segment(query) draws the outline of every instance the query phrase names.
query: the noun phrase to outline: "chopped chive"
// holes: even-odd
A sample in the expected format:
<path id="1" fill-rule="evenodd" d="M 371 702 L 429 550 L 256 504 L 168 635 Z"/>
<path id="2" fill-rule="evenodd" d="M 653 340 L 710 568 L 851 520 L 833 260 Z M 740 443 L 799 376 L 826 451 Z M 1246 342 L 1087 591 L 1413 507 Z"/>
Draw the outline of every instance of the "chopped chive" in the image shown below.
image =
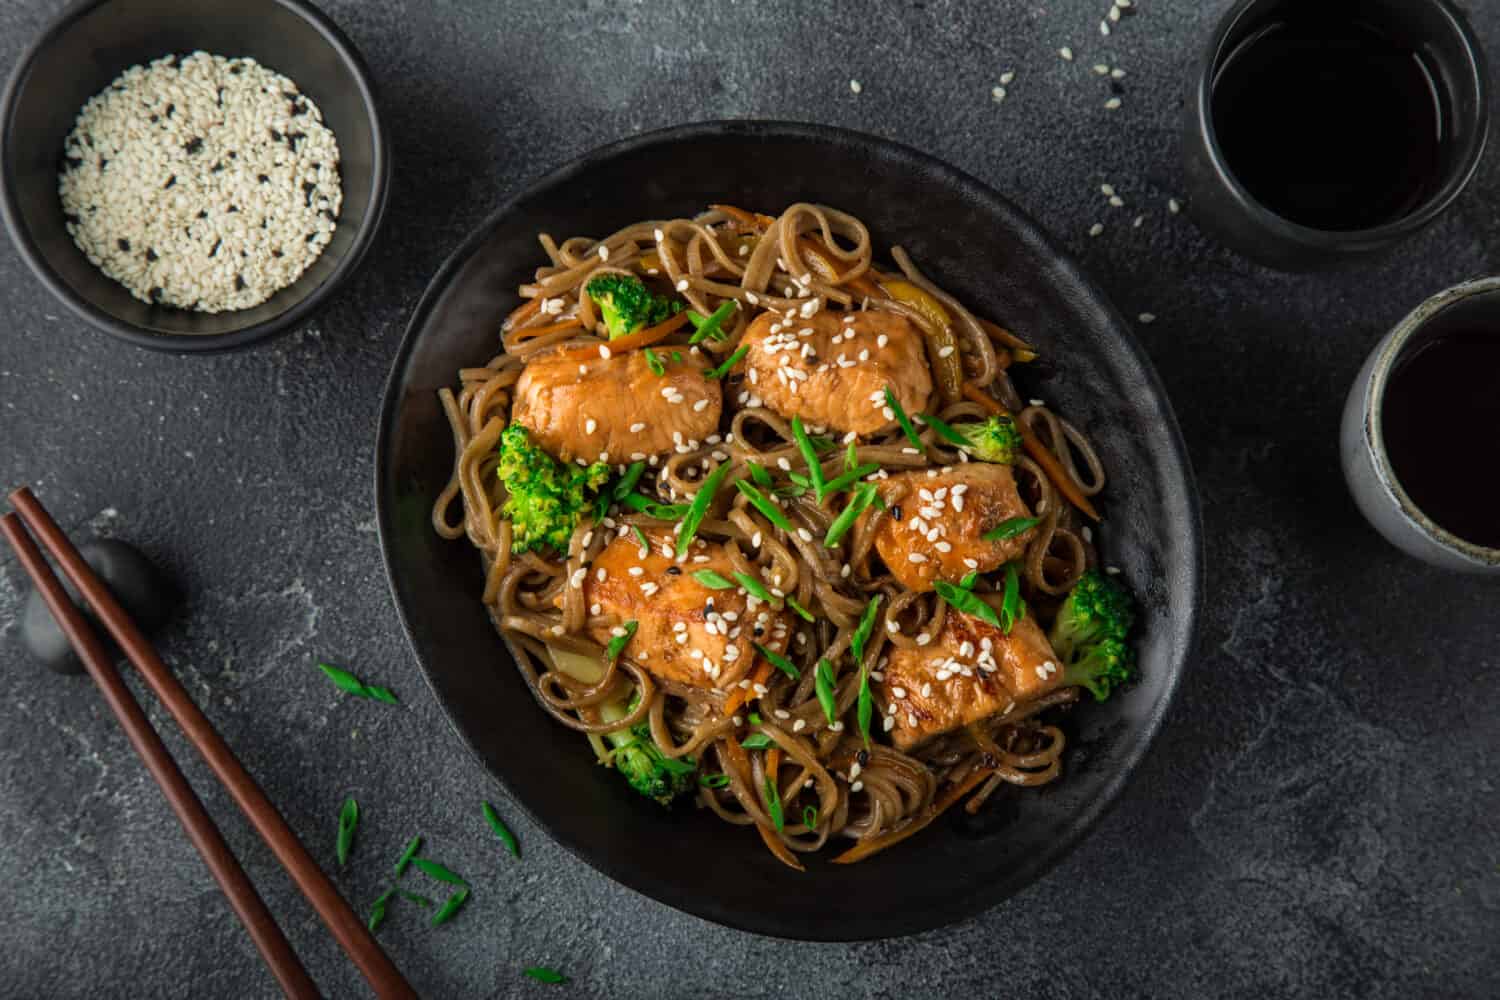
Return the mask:
<path id="1" fill-rule="evenodd" d="M 633 530 L 637 539 L 640 543 L 643 551 L 649 554 L 651 547 L 650 541 L 640 526 L 634 526 Z"/>
<path id="2" fill-rule="evenodd" d="M 1003 541 L 1017 536 L 1029 530 L 1039 524 L 1042 519 L 1037 517 L 1014 517 L 1001 522 L 981 535 L 982 539 L 989 541 Z"/>
<path id="3" fill-rule="evenodd" d="M 392 704 L 398 704 L 396 696 L 387 688 L 366 684 L 350 672 L 328 664 L 320 663 L 316 666 L 341 690 L 348 694 Z"/>
<path id="4" fill-rule="evenodd" d="M 781 511 L 756 488 L 744 480 L 738 480 L 735 485 L 747 498 L 751 504 L 775 526 L 789 533 L 793 530 L 791 524 Z"/>
<path id="5" fill-rule="evenodd" d="M 468 883 L 461 877 L 440 863 L 423 857 L 413 857 L 410 862 L 426 874 L 437 880 L 465 887 Z"/>
<path id="6" fill-rule="evenodd" d="M 856 665 L 863 662 L 866 644 L 873 630 L 876 615 L 881 597 L 877 595 L 871 598 L 862 614 L 859 623 L 851 636 L 850 645 Z"/>
<path id="7" fill-rule="evenodd" d="M 1015 562 L 1007 563 L 1002 603 L 1000 614 L 1000 624 L 1003 631 L 1008 634 L 1012 631 L 1020 616 L 1019 574 Z"/>
<path id="8" fill-rule="evenodd" d="M 926 450 L 909 418 L 889 386 L 885 390 L 885 397 L 888 405 L 893 411 L 905 435 L 914 447 L 920 450 Z"/>
<path id="9" fill-rule="evenodd" d="M 665 376 L 665 367 L 663 363 L 655 353 L 649 347 L 642 350 L 649 368 L 652 373 L 658 376 Z"/>
<path id="10" fill-rule="evenodd" d="M 848 488 L 866 476 L 879 470 L 880 466 L 876 463 L 868 463 L 849 470 L 830 480 L 824 484 L 824 496 L 836 493 Z"/>
<path id="11" fill-rule="evenodd" d="M 346 863 L 354 838 L 359 816 L 359 811 L 357 803 L 354 798 L 350 797 L 345 799 L 340 812 L 336 844 L 336 854 L 338 861 L 341 866 Z"/>
<path id="12" fill-rule="evenodd" d="M 758 463 L 751 462 L 747 464 L 752 479 L 757 484 L 765 488 L 769 488 L 774 484 L 770 472 Z"/>
<path id="13" fill-rule="evenodd" d="M 811 805 L 804 807 L 803 814 L 803 821 L 805 826 L 810 830 L 814 829 L 818 826 L 820 815 L 819 810 L 816 806 Z"/>
<path id="14" fill-rule="evenodd" d="M 923 414 L 918 417 L 925 424 L 933 428 L 939 436 L 950 443 L 962 448 L 971 448 L 972 444 L 960 435 L 948 424 L 935 416 Z"/>
<path id="15" fill-rule="evenodd" d="M 398 700 L 394 693 L 387 688 L 376 685 L 366 685 L 367 696 L 375 700 L 390 704 L 399 704 Z"/>
<path id="16" fill-rule="evenodd" d="M 675 775 L 682 775 L 694 773 L 697 767 L 696 763 L 690 758 L 682 759 L 671 758 L 663 756 L 659 763 L 663 770 Z"/>
<path id="17" fill-rule="evenodd" d="M 842 513 L 831 523 L 824 540 L 825 547 L 833 548 L 837 546 L 842 538 L 852 527 L 860 515 L 875 499 L 877 487 L 876 483 L 863 483 L 855 491 Z"/>
<path id="18" fill-rule="evenodd" d="M 704 373 L 706 378 L 718 380 L 724 377 L 743 359 L 748 352 L 748 345 L 742 345 L 734 352 L 720 365 Z"/>
<path id="19" fill-rule="evenodd" d="M 410 902 L 423 907 L 431 907 L 433 904 L 433 900 L 420 894 L 401 889 L 396 889 L 397 894 Z"/>
<path id="20" fill-rule="evenodd" d="M 795 472 L 788 472 L 787 475 L 790 481 L 804 490 L 811 488 L 813 482 L 808 477 Z"/>
<path id="21" fill-rule="evenodd" d="M 831 438 L 825 435 L 812 435 L 809 439 L 818 455 L 834 450 L 837 446 L 836 442 Z"/>
<path id="22" fill-rule="evenodd" d="M 868 670 L 862 669 L 861 674 L 857 705 L 857 724 L 864 743 L 868 747 L 870 743 L 870 727 L 873 711 L 873 698 L 870 687 Z"/>
<path id="23" fill-rule="evenodd" d="M 698 779 L 701 786 L 712 789 L 721 789 L 727 787 L 730 783 L 729 775 L 722 773 L 701 774 Z"/>
<path id="24" fill-rule="evenodd" d="M 378 929 L 386 915 L 386 904 L 396 891 L 395 887 L 390 887 L 372 903 L 370 915 L 367 921 L 367 928 L 372 932 Z"/>
<path id="25" fill-rule="evenodd" d="M 606 649 L 607 660 L 612 661 L 617 659 L 636 632 L 638 625 L 638 621 L 633 620 L 623 623 L 624 634 L 612 637 Z"/>
<path id="26" fill-rule="evenodd" d="M 678 350 L 673 350 L 670 355 L 674 364 L 682 364 L 684 360 L 682 353 Z"/>
<path id="27" fill-rule="evenodd" d="M 759 713 L 752 711 L 747 717 L 751 725 L 758 726 L 762 724 L 763 720 Z"/>
<path id="28" fill-rule="evenodd" d="M 794 680 L 800 679 L 800 671 L 790 660 L 758 643 L 753 643 L 755 649 L 771 664 Z"/>
<path id="29" fill-rule="evenodd" d="M 844 467 L 846 472 L 854 470 L 858 466 L 857 441 L 851 440 L 848 445 L 846 450 Z"/>
<path id="30" fill-rule="evenodd" d="M 676 546 L 678 561 L 685 560 L 688 554 L 688 547 L 698 528 L 712 503 L 715 494 L 730 470 L 730 463 L 724 462 L 704 479 L 678 529 Z"/>
<path id="31" fill-rule="evenodd" d="M 967 591 L 972 591 L 978 579 L 979 575 L 978 570 L 970 572 L 963 577 L 959 584 L 960 588 Z"/>
<path id="32" fill-rule="evenodd" d="M 396 877 L 401 876 L 408 865 L 416 855 L 421 846 L 422 838 L 420 834 L 412 837 L 395 865 L 394 870 Z"/>
<path id="33" fill-rule="evenodd" d="M 679 504 L 667 505 L 658 503 L 637 492 L 626 494 L 621 500 L 621 504 L 636 512 L 645 513 L 649 516 L 661 520 L 676 520 L 684 515 L 688 511 L 688 506 Z"/>
<path id="34" fill-rule="evenodd" d="M 721 329 L 723 323 L 737 307 L 737 302 L 732 299 L 724 301 L 709 317 L 702 317 L 695 312 L 689 310 L 689 317 L 696 329 L 694 334 L 690 337 L 689 344 L 697 344 L 708 338 L 721 339 L 724 335 Z"/>
<path id="35" fill-rule="evenodd" d="M 807 492 L 807 487 L 794 484 L 776 488 L 772 491 L 772 495 L 781 499 L 799 497 L 803 495 Z"/>
<path id="36" fill-rule="evenodd" d="M 523 971 L 525 975 L 540 982 L 550 984 L 564 984 L 568 982 L 568 977 L 557 971 L 548 967 L 539 966 L 527 968 Z"/>
<path id="37" fill-rule="evenodd" d="M 647 464 L 643 461 L 639 461 L 631 464 L 614 486 L 611 492 L 612 500 L 619 501 L 632 492 L 644 473 Z"/>
<path id="38" fill-rule="evenodd" d="M 431 926 L 439 926 L 452 918 L 465 903 L 470 893 L 469 888 L 465 887 L 459 889 L 448 897 L 434 915 L 431 921 Z"/>
<path id="39" fill-rule="evenodd" d="M 748 736 L 741 743 L 742 748 L 749 750 L 770 748 L 776 745 L 774 741 L 766 734 L 757 732 Z"/>
<path id="40" fill-rule="evenodd" d="M 772 777 L 768 775 L 764 780 L 764 793 L 767 810 L 773 824 L 778 832 L 784 831 L 785 824 L 783 807 L 777 787 Z"/>
<path id="41" fill-rule="evenodd" d="M 827 659 L 820 659 L 817 663 L 815 674 L 815 683 L 816 693 L 827 720 L 830 725 L 835 721 L 836 711 L 836 704 L 834 691 L 835 677 L 832 665 Z"/>
<path id="42" fill-rule="evenodd" d="M 816 619 L 814 615 L 800 604 L 794 597 L 789 596 L 785 599 L 792 610 L 805 620 L 811 623 L 815 623 Z"/>
<path id="43" fill-rule="evenodd" d="M 488 801 L 482 801 L 482 813 L 496 834 L 514 856 L 520 858 L 520 850 L 518 842 L 515 836 L 502 820 Z"/>
<path id="44" fill-rule="evenodd" d="M 1001 628 L 1001 623 L 994 609 L 986 602 L 972 593 L 945 581 L 936 581 L 933 586 L 941 598 L 957 610 L 978 618 L 997 628 Z"/>
<path id="45" fill-rule="evenodd" d="M 740 572 L 733 572 L 733 577 L 748 593 L 763 601 L 774 604 L 778 601 L 763 584 L 753 576 Z"/>
<path id="46" fill-rule="evenodd" d="M 820 502 L 823 497 L 825 488 L 823 472 L 818 454 L 808 436 L 799 415 L 794 416 L 791 423 L 792 433 L 808 469 L 809 484 Z"/>
<path id="47" fill-rule="evenodd" d="M 697 571 L 692 574 L 697 581 L 707 587 L 716 590 L 732 589 L 736 584 L 714 571 L 705 569 Z"/>

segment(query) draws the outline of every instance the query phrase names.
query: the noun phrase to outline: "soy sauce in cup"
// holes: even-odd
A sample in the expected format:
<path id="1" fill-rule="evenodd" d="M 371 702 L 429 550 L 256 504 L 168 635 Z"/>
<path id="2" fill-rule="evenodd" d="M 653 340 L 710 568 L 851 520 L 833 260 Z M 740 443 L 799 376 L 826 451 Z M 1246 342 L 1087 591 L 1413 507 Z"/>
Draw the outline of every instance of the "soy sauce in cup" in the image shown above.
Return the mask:
<path id="1" fill-rule="evenodd" d="M 1382 403 L 1381 424 L 1385 447 L 1395 477 L 1415 505 L 1442 528 L 1476 545 L 1500 550 L 1500 314 L 1493 314 L 1494 325 L 1476 325 L 1461 313 L 1451 319 L 1441 314 L 1396 364 L 1388 378 Z"/>
<path id="2" fill-rule="evenodd" d="M 1340 3 L 1289 3 L 1232 50 L 1219 69 L 1212 88 L 1212 112 L 1218 139 L 1229 168 L 1252 196 L 1277 215 L 1304 226 L 1326 231 L 1362 231 L 1402 217 L 1428 197 L 1440 175 L 1447 135 L 1444 95 L 1424 54 L 1383 26 Z"/>

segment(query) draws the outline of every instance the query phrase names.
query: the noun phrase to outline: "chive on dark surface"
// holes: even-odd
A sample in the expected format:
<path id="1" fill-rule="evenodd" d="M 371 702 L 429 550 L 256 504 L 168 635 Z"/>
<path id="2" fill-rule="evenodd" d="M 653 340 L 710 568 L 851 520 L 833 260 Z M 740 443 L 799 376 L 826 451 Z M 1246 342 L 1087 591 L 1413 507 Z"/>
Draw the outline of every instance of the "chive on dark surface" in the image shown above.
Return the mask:
<path id="1" fill-rule="evenodd" d="M 697 344 L 710 337 L 716 340 L 723 338 L 722 323 L 737 309 L 737 302 L 731 299 L 725 301 L 709 317 L 703 317 L 695 312 L 689 311 L 689 319 L 695 327 L 695 333 L 689 338 L 689 344 Z"/>
<path id="2" fill-rule="evenodd" d="M 351 797 L 344 800 L 339 817 L 336 844 L 336 855 L 340 867 L 346 863 L 354 839 L 359 817 L 359 810 L 356 800 Z"/>
<path id="3" fill-rule="evenodd" d="M 823 499 L 825 488 L 823 472 L 818 454 L 808 436 L 799 416 L 794 416 L 791 423 L 794 439 L 807 466 L 809 483 L 819 501 Z"/>
<path id="4" fill-rule="evenodd" d="M 815 674 L 815 688 L 817 696 L 828 723 L 832 725 L 836 720 L 836 703 L 834 689 L 836 680 L 832 664 L 826 659 L 821 659 L 817 662 Z"/>
<path id="5" fill-rule="evenodd" d="M 769 774 L 764 780 L 763 789 L 768 814 L 775 828 L 779 832 L 784 831 L 785 825 L 783 805 L 775 782 Z"/>
<path id="6" fill-rule="evenodd" d="M 467 886 L 467 881 L 440 863 L 423 857 L 413 857 L 410 862 L 430 877 L 448 883 L 461 886 Z"/>
<path id="7" fill-rule="evenodd" d="M 850 646 L 856 664 L 863 662 L 866 645 L 872 632 L 881 597 L 877 595 L 871 598 L 861 616 L 860 622 L 851 636 Z"/>
<path id="8" fill-rule="evenodd" d="M 466 887 L 457 890 L 448 897 L 434 915 L 431 921 L 431 926 L 438 926 L 452 919 L 466 902 L 470 894 L 470 890 Z"/>
<path id="9" fill-rule="evenodd" d="M 482 810 L 484 817 L 499 838 L 513 855 L 518 858 L 520 857 L 520 849 L 517 839 L 514 834 L 501 819 L 488 801 L 482 801 Z"/>
<path id="10" fill-rule="evenodd" d="M 407 867 L 420 849 L 422 841 L 421 835 L 416 835 L 411 838 L 394 867 L 394 872 L 397 877 L 401 876 Z"/>
<path id="11" fill-rule="evenodd" d="M 569 981 L 567 976 L 549 967 L 538 966 L 525 969 L 523 974 L 537 981 L 548 984 L 564 984 Z"/>
<path id="12" fill-rule="evenodd" d="M 747 465 L 752 480 L 761 487 L 770 488 L 773 484 L 771 473 L 758 463 L 750 462 Z"/>
<path id="13" fill-rule="evenodd" d="M 396 696 L 389 689 L 376 685 L 368 685 L 346 670 L 328 664 L 318 663 L 318 668 L 341 690 L 349 694 L 390 704 L 399 704 Z"/>
<path id="14" fill-rule="evenodd" d="M 712 503 L 717 490 L 730 471 L 730 465 L 727 461 L 722 463 L 703 481 L 678 529 L 676 545 L 678 562 L 687 559 L 689 545 Z"/>

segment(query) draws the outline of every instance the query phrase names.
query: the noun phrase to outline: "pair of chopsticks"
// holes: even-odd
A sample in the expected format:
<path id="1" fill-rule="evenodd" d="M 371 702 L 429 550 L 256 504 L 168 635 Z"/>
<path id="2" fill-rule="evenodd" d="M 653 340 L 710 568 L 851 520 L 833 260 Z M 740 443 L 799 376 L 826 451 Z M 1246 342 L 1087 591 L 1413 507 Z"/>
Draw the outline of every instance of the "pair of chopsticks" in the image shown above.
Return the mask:
<path id="1" fill-rule="evenodd" d="M 319 867 L 266 795 L 191 698 L 119 602 L 29 490 L 23 487 L 8 498 L 16 512 L 0 516 L 0 528 L 165 797 L 287 997 L 318 998 L 320 993 L 207 812 L 116 669 L 103 642 L 68 595 L 42 553 L 46 549 L 184 732 L 379 997 L 415 998 L 417 994 Z"/>

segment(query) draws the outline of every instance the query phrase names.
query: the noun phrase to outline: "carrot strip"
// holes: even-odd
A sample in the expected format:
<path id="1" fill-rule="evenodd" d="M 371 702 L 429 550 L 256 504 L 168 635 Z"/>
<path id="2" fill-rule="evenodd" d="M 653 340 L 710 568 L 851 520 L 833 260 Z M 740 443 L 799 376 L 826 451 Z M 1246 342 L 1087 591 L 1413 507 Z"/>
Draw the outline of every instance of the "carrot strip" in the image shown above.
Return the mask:
<path id="1" fill-rule="evenodd" d="M 836 864 L 850 864 L 871 856 L 906 839 L 920 831 L 994 773 L 994 769 L 977 769 L 960 783 L 951 787 L 932 803 L 916 818 L 901 828 L 863 840 L 845 852 L 831 860 Z"/>
<path id="2" fill-rule="evenodd" d="M 781 861 L 789 867 L 800 872 L 805 871 L 805 867 L 799 862 L 782 840 L 771 827 L 762 823 L 756 823 L 756 828 L 768 849 Z"/>
<path id="3" fill-rule="evenodd" d="M 686 311 L 678 313 L 664 322 L 658 324 L 610 341 L 608 345 L 612 353 L 620 353 L 651 345 L 665 338 L 687 322 L 688 317 Z"/>
<path id="4" fill-rule="evenodd" d="M 978 322 L 992 340 L 1004 347 L 1012 349 L 1017 361 L 1023 362 L 1033 360 L 1038 356 L 1036 349 L 1006 329 L 992 322 L 979 318 Z"/>
<path id="5" fill-rule="evenodd" d="M 508 331 L 528 319 L 538 311 L 544 298 L 540 295 L 528 300 L 509 314 L 502 324 L 502 331 Z"/>
<path id="6" fill-rule="evenodd" d="M 725 717 L 733 716 L 746 701 L 756 685 L 765 685 L 770 676 L 774 666 L 764 658 L 758 657 L 750 675 L 751 683 L 750 688 L 736 687 L 728 696 L 724 704 L 723 713 Z"/>
<path id="7" fill-rule="evenodd" d="M 767 750 L 766 759 L 766 772 L 773 782 L 776 782 L 776 778 L 779 768 L 781 762 L 782 752 L 779 747 L 773 747 Z"/>
<path id="8" fill-rule="evenodd" d="M 524 328 L 515 332 L 512 340 L 513 344 L 520 343 L 543 336 L 575 328 L 581 328 L 582 321 L 575 317 L 548 325 Z"/>
<path id="9" fill-rule="evenodd" d="M 732 219 L 743 228 L 753 231 L 763 229 L 764 225 L 758 223 L 757 216 L 748 211 L 733 205 L 723 204 L 710 204 L 710 208 L 721 212 Z"/>
<path id="10" fill-rule="evenodd" d="M 1023 446 L 1029 455 L 1034 459 L 1065 498 L 1087 516 L 1098 522 L 1103 520 L 1074 479 L 1065 470 L 1058 459 L 1034 434 L 1023 422 L 1017 420 L 1016 425 L 1022 437 Z M 996 414 L 1007 415 L 1006 409 L 980 388 L 968 382 L 963 386 L 963 395 Z"/>

